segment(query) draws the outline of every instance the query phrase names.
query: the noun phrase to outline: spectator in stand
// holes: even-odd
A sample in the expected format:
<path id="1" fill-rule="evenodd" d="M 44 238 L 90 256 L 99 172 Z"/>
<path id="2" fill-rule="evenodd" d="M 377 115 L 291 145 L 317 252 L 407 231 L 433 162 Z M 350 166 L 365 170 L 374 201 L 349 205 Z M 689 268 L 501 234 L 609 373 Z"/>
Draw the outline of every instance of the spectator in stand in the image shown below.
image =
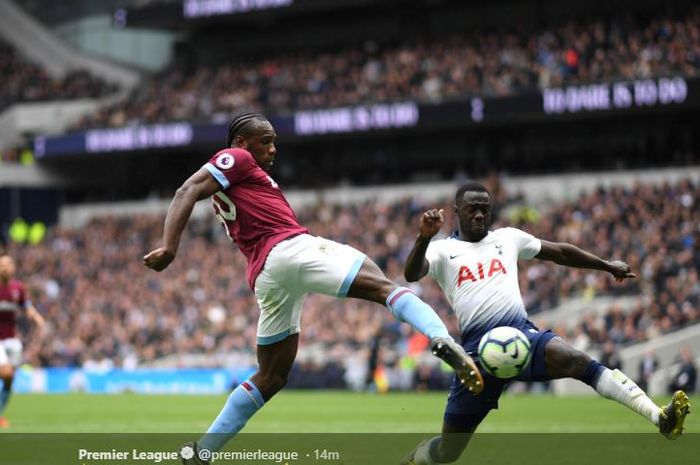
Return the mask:
<path id="1" fill-rule="evenodd" d="M 28 62 L 20 58 L 10 46 L 0 40 L 0 75 L 3 81 L 0 90 L 0 112 L 14 103 L 56 100 L 73 100 L 83 98 L 96 98 L 115 92 L 118 87 L 95 78 L 85 71 L 80 70 L 71 72 L 61 79 L 51 78 L 46 71 L 39 66 Z"/>
<path id="2" fill-rule="evenodd" d="M 381 347 L 383 328 L 382 328 L 370 339 L 369 356 L 367 360 L 367 370 L 365 384 L 366 390 L 372 390 L 374 382 L 374 375 L 378 366 L 379 354 Z"/>
<path id="3" fill-rule="evenodd" d="M 244 265 L 240 255 L 222 246 L 223 254 L 205 254 L 212 244 L 229 240 L 213 217 L 191 222 L 183 237 L 182 258 L 168 271 L 169 279 L 161 282 L 146 274 L 138 260 L 145 244 L 155 243 L 162 220 L 160 216 L 101 217 L 78 229 L 51 228 L 40 245 L 8 244 L 10 254 L 23 257 L 17 273 L 29 277 L 27 284 L 31 299 L 52 327 L 49 339 L 42 344 L 29 340 L 24 341 L 27 360 L 36 366 L 140 366 L 167 358 L 183 365 L 192 353 L 211 365 L 221 365 L 233 353 L 253 364 L 255 299 L 246 285 L 229 277 L 243 275 Z M 545 309 L 568 297 L 610 295 L 640 296 L 629 310 L 617 305 L 601 316 L 586 315 L 567 338 L 589 349 L 600 348 L 610 339 L 619 347 L 648 339 L 700 321 L 699 243 L 700 185 L 686 180 L 673 184 L 639 184 L 630 188 L 601 188 L 570 201 L 553 205 L 538 215 L 526 215 L 533 223 L 518 220 L 514 225 L 539 236 L 571 242 L 628 260 L 639 274 L 638 282 L 618 291 L 584 271 L 572 270 L 563 276 L 554 268 L 523 264 L 519 278 L 527 306 Z M 403 260 L 411 244 L 413 220 L 428 206 L 414 198 L 392 203 L 376 201 L 351 206 L 322 203 L 298 210 L 299 219 L 317 234 L 360 247 L 376 258 L 391 279 L 401 280 Z M 368 347 L 380 328 L 386 328 L 382 347 L 404 354 L 411 335 L 401 334 L 372 306 L 359 302 L 341 302 L 314 295 L 307 298 L 300 356 L 313 355 L 316 359 L 341 363 Z M 428 281 L 412 288 L 440 314 L 454 333 L 457 329 L 440 289 Z M 203 279 L 200 269 L 216 270 L 207 280 Z M 456 228 L 454 224 L 444 227 L 445 233 Z"/>
<path id="4" fill-rule="evenodd" d="M 0 151 L 0 164 L 5 163 L 19 163 L 19 149 L 15 148 L 11 149 L 7 149 Z"/>
<path id="5" fill-rule="evenodd" d="M 637 384 L 642 390 L 647 391 L 651 377 L 658 368 L 659 364 L 658 360 L 653 351 L 650 349 L 645 351 L 639 364 L 639 374 Z"/>
<path id="6" fill-rule="evenodd" d="M 674 377 L 669 388 L 669 392 L 674 392 L 680 389 L 685 390 L 689 395 L 695 392 L 697 380 L 697 369 L 691 349 L 687 346 L 681 348 L 679 356 L 680 366 L 679 372 Z"/>
<path id="7" fill-rule="evenodd" d="M 622 364 L 614 343 L 610 340 L 607 340 L 603 346 L 603 349 L 600 360 L 600 363 L 606 367 L 612 370 L 617 369 L 622 371 Z"/>
<path id="8" fill-rule="evenodd" d="M 569 22 L 550 29 L 500 33 L 476 31 L 453 36 L 407 42 L 380 47 L 374 44 L 326 53 L 299 52 L 260 59 L 244 67 L 240 66 L 241 56 L 215 67 L 201 66 L 193 70 L 183 65 L 177 65 L 154 78 L 153 82 L 138 90 L 127 100 L 80 121 L 76 128 L 86 128 L 162 122 L 176 120 L 225 121 L 231 113 L 245 109 L 281 113 L 297 110 L 407 100 L 435 103 L 470 98 L 474 96 L 497 97 L 535 91 L 540 88 L 613 80 L 641 79 L 672 74 L 696 76 L 700 73 L 700 7 L 677 17 L 663 17 L 647 21 L 613 18 L 603 21 Z"/>

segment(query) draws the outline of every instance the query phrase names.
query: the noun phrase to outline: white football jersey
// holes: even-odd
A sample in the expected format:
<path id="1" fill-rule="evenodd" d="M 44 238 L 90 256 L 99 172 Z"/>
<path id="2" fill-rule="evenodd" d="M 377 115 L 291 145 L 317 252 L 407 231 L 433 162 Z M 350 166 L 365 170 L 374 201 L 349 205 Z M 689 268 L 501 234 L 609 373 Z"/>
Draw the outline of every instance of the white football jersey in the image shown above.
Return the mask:
<path id="1" fill-rule="evenodd" d="M 431 242 L 426 252 L 426 258 L 429 263 L 429 275 L 437 281 L 458 317 L 461 331 L 487 325 L 493 320 L 519 316 L 528 318 L 519 287 L 517 263 L 518 258 L 531 259 L 537 255 L 541 248 L 541 241 L 533 236 L 518 229 L 509 227 L 491 231 L 480 241 L 476 243 L 463 241 L 456 238 L 448 238 Z"/>

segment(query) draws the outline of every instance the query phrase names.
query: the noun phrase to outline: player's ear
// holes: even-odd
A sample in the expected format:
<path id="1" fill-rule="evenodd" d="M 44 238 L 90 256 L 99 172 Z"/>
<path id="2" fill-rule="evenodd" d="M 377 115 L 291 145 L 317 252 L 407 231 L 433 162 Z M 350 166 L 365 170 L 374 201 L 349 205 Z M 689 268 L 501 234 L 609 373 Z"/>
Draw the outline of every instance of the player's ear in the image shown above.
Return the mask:
<path id="1" fill-rule="evenodd" d="M 458 205 L 454 205 L 453 207 L 453 211 L 456 215 L 458 212 Z"/>
<path id="2" fill-rule="evenodd" d="M 248 144 L 246 138 L 241 135 L 238 135 L 234 137 L 233 142 L 233 147 L 238 148 L 246 149 L 248 148 Z"/>

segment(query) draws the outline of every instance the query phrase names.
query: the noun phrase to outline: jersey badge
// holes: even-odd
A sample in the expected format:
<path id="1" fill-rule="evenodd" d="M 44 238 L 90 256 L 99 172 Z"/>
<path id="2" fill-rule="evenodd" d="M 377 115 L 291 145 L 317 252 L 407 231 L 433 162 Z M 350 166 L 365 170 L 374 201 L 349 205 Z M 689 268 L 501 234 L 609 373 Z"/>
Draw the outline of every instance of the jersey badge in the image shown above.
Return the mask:
<path id="1" fill-rule="evenodd" d="M 227 170 L 233 167 L 235 163 L 234 157 L 231 154 L 225 153 L 218 157 L 215 161 L 215 165 L 219 168 L 223 170 Z"/>

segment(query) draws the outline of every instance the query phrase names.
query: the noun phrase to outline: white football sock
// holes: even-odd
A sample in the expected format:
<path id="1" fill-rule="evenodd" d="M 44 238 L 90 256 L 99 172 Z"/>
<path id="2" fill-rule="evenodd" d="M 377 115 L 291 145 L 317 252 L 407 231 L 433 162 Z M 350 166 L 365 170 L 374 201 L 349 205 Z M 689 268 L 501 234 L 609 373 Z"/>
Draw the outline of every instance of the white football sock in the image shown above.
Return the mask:
<path id="1" fill-rule="evenodd" d="M 646 418 L 654 424 L 658 426 L 660 408 L 629 378 L 619 370 L 612 370 L 605 368 L 597 382 L 595 388 L 600 395 L 606 398 L 614 400 L 626 406 Z"/>
<path id="2" fill-rule="evenodd" d="M 439 465 L 431 458 L 430 453 L 431 443 L 435 440 L 441 438 L 438 436 L 427 441 L 420 445 L 416 450 L 414 457 L 414 461 L 416 465 Z"/>

